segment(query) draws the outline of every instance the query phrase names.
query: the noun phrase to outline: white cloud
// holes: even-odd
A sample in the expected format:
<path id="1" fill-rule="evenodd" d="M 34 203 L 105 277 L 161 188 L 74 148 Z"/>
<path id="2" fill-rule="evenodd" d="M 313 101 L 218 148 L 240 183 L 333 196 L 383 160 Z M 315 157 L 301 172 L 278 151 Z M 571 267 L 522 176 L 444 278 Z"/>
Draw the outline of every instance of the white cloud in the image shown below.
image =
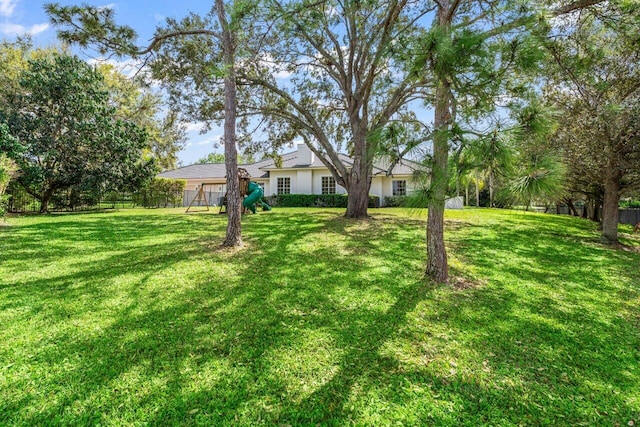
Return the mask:
<path id="1" fill-rule="evenodd" d="M 0 0 L 0 16 L 3 16 L 8 17 L 12 16 L 14 9 L 17 4 L 17 0 Z"/>
<path id="2" fill-rule="evenodd" d="M 99 64 L 108 64 L 113 66 L 116 70 L 124 75 L 129 78 L 133 77 L 138 74 L 143 66 L 143 62 L 140 60 L 128 59 L 121 61 L 116 60 L 112 59 L 98 58 L 92 58 L 87 61 L 90 65 Z"/>
<path id="3" fill-rule="evenodd" d="M 114 3 L 109 3 L 109 4 L 97 6 L 96 8 L 99 10 L 112 9 L 116 9 L 116 4 Z"/>
<path id="4" fill-rule="evenodd" d="M 200 132 L 204 125 L 203 123 L 190 123 L 186 125 L 186 131 L 189 132 Z"/>
<path id="5" fill-rule="evenodd" d="M 7 35 L 21 35 L 28 34 L 32 36 L 39 34 L 45 31 L 49 28 L 49 24 L 35 24 L 30 27 L 26 27 L 22 25 L 9 23 L 0 23 L 0 33 Z"/>
<path id="6" fill-rule="evenodd" d="M 201 146 L 208 145 L 212 145 L 217 147 L 220 144 L 222 135 L 215 135 L 211 137 L 197 142 L 196 145 Z"/>
<path id="7" fill-rule="evenodd" d="M 165 16 L 161 14 L 155 13 L 154 15 L 154 19 L 158 22 L 164 21 L 166 18 Z"/>
<path id="8" fill-rule="evenodd" d="M 271 73 L 275 78 L 280 79 L 288 79 L 293 74 L 288 70 L 282 64 L 278 64 L 274 61 L 272 56 L 268 54 L 262 56 L 259 60 L 260 64 L 268 68 Z"/>

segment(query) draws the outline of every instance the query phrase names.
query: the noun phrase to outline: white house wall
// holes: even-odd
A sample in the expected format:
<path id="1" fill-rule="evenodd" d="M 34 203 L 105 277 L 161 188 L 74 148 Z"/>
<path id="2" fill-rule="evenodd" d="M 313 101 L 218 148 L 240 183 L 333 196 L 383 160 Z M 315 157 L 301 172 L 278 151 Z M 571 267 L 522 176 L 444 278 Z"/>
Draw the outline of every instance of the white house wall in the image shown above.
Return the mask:
<path id="1" fill-rule="evenodd" d="M 377 196 L 379 199 L 379 205 L 382 206 L 384 202 L 384 195 L 383 188 L 385 177 L 376 176 L 372 178 L 371 186 L 370 190 L 370 194 Z"/>
<path id="2" fill-rule="evenodd" d="M 268 191 L 264 191 L 268 195 L 277 194 L 277 181 L 279 177 L 289 177 L 291 185 L 291 193 L 297 193 L 297 171 L 293 170 L 289 170 L 285 171 L 271 171 L 268 184 Z"/>
<path id="3" fill-rule="evenodd" d="M 319 170 L 313 170 L 313 178 L 312 182 L 313 188 L 313 192 L 307 194 L 322 194 L 322 178 L 325 177 L 332 176 L 328 169 L 321 169 Z M 336 194 L 346 194 L 346 189 L 338 184 L 336 182 Z"/>
<path id="4" fill-rule="evenodd" d="M 304 170 L 297 170 L 296 184 L 296 189 L 295 194 L 314 194 L 313 189 L 313 171 L 309 169 Z M 292 193 L 294 192 L 292 187 Z"/>

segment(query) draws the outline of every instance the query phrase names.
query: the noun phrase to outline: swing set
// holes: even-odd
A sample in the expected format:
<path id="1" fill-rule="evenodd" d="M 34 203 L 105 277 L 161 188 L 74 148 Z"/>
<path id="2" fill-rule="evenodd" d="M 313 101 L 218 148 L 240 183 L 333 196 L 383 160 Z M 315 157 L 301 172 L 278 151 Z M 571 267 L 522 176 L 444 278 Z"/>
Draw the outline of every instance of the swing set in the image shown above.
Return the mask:
<path id="1" fill-rule="evenodd" d="M 198 202 L 199 207 L 203 201 L 206 207 L 206 211 L 210 211 L 210 203 L 207 198 L 204 190 L 205 186 L 220 185 L 220 183 L 214 183 L 206 182 L 200 184 L 196 197 L 191 201 L 185 213 L 188 213 L 194 203 Z M 238 168 L 239 186 L 240 194 L 241 198 L 247 195 L 248 193 L 251 176 L 245 168 Z M 227 193 L 225 193 L 221 203 L 219 213 L 226 213 L 227 201 Z"/>

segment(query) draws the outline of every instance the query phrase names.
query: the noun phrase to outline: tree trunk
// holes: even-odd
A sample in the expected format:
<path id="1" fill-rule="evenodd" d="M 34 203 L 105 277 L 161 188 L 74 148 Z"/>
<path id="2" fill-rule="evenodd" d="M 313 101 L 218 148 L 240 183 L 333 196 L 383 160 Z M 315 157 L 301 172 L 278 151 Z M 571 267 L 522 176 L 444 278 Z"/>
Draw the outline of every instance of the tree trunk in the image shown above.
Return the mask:
<path id="1" fill-rule="evenodd" d="M 480 207 L 480 201 L 479 178 L 479 174 L 476 170 L 475 175 L 475 189 L 476 203 L 476 207 Z"/>
<path id="2" fill-rule="evenodd" d="M 345 216 L 346 218 L 360 219 L 368 217 L 368 195 L 370 187 L 371 179 L 357 179 L 360 177 L 355 177 L 352 171 L 352 173 L 348 190 L 347 209 Z"/>
<path id="3" fill-rule="evenodd" d="M 444 242 L 444 209 L 448 176 L 447 168 L 448 164 L 449 142 L 449 128 L 451 120 L 451 107 L 452 97 L 448 82 L 442 80 L 436 90 L 436 101 L 434 123 L 436 131 L 434 136 L 433 157 L 431 176 L 431 196 L 428 203 L 427 236 L 427 262 L 426 275 L 437 283 L 446 283 L 448 279 L 448 264 L 446 250 Z"/>
<path id="4" fill-rule="evenodd" d="M 40 208 L 39 213 L 49 213 L 49 208 L 48 208 L 50 200 L 54 192 L 54 189 L 50 188 L 47 189 L 40 195 L 36 197 L 40 200 Z"/>
<path id="5" fill-rule="evenodd" d="M 449 134 L 452 118 L 453 95 L 446 73 L 442 74 L 436 72 L 436 85 L 434 119 L 433 156 L 431 175 L 431 196 L 428 203 L 427 233 L 427 259 L 426 276 L 437 283 L 448 283 L 448 264 L 444 238 L 444 209 L 448 179 Z M 453 14 L 450 10 L 451 5 L 449 0 L 442 0 L 438 8 L 437 15 L 438 24 L 443 31 L 450 36 L 450 25 Z"/>
<path id="6" fill-rule="evenodd" d="M 565 203 L 567 204 L 568 208 L 568 215 L 574 215 L 572 216 L 577 217 L 579 216 L 576 208 L 574 204 L 572 199 L 565 199 Z"/>
<path id="7" fill-rule="evenodd" d="M 619 204 L 620 196 L 620 180 L 616 177 L 608 177 L 605 183 L 602 216 L 602 229 L 601 242 L 609 244 L 613 244 L 618 243 Z"/>
<path id="8" fill-rule="evenodd" d="M 47 213 L 49 212 L 48 208 L 50 197 L 44 197 L 39 201 L 41 202 L 40 207 L 39 213 Z"/>
<path id="9" fill-rule="evenodd" d="M 490 200 L 489 207 L 493 208 L 494 206 L 495 208 L 494 197 L 494 177 L 493 170 L 490 170 L 489 177 L 489 192 Z"/>
<path id="10" fill-rule="evenodd" d="M 346 181 L 348 195 L 346 217 L 356 219 L 368 218 L 368 197 L 371 184 L 372 174 L 372 160 L 371 155 L 368 151 L 367 136 L 367 121 L 354 112 L 351 119 L 354 142 L 354 161 Z M 359 111 L 355 107 L 354 111 Z"/>
<path id="11" fill-rule="evenodd" d="M 465 197 L 466 195 L 465 202 L 465 206 L 469 206 L 470 205 L 469 200 L 469 183 L 467 182 L 465 186 Z"/>
<path id="12" fill-rule="evenodd" d="M 226 234 L 223 246 L 230 247 L 242 247 L 241 222 L 241 206 L 237 159 L 236 134 L 237 100 L 237 94 L 235 70 L 235 40 L 226 17 L 225 8 L 223 0 L 216 0 L 215 4 L 222 29 L 223 58 L 226 72 L 224 81 L 225 105 L 224 132 L 225 163 L 227 179 L 227 216 L 228 220 Z"/>
<path id="13" fill-rule="evenodd" d="M 426 275 L 437 283 L 446 283 L 448 279 L 448 266 L 446 250 L 444 242 L 444 209 L 446 193 L 448 148 L 448 109 L 441 110 L 436 106 L 436 122 L 439 130 L 434 138 L 434 152 L 431 175 L 431 184 L 432 196 L 429 200 L 428 205 L 427 232 L 427 262 Z M 438 105 L 447 101 L 447 96 L 440 93 L 443 89 L 437 89 Z"/>

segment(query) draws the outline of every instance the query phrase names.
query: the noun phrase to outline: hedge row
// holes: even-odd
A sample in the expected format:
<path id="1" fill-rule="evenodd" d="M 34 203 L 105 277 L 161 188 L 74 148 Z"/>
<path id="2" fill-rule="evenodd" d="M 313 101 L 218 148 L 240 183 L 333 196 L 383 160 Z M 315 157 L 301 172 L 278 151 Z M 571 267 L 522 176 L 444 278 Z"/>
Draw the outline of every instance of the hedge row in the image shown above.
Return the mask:
<path id="1" fill-rule="evenodd" d="M 386 196 L 384 199 L 384 203 L 385 207 L 402 207 L 407 205 L 408 200 L 408 196 Z"/>
<path id="2" fill-rule="evenodd" d="M 273 206 L 288 207 L 326 207 L 347 208 L 347 194 L 341 194 L 281 194 L 279 195 L 274 195 L 267 198 L 267 202 Z M 372 208 L 379 206 L 379 197 L 374 195 L 369 195 L 369 202 L 368 206 Z"/>

